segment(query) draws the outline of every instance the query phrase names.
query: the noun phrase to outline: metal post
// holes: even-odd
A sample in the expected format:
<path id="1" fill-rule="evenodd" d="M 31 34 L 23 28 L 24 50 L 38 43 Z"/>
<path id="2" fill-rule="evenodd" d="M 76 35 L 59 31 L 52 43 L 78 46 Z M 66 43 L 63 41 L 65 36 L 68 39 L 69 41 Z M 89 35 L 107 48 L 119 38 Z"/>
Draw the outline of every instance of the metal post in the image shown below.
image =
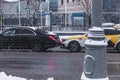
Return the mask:
<path id="1" fill-rule="evenodd" d="M 27 9 L 26 7 L 27 11 L 27 26 L 30 26 L 30 19 L 29 21 L 30 17 L 30 2 L 31 1 L 27 0 Z"/>
<path id="2" fill-rule="evenodd" d="M 41 22 L 43 21 L 42 16 L 43 18 L 42 14 L 43 10 L 42 9 L 42 1 L 40 7 L 40 12 L 41 24 L 41 28 L 43 23 Z"/>
<path id="3" fill-rule="evenodd" d="M 3 31 L 3 12 L 1 12 L 0 15 L 0 19 L 1 23 L 0 21 L 1 26 L 0 24 L 0 30 Z"/>
<path id="4" fill-rule="evenodd" d="M 67 0 L 65 0 L 65 26 L 64 30 L 66 30 L 67 26 Z"/>
<path id="5" fill-rule="evenodd" d="M 91 22 L 91 26 L 94 27 L 92 26 L 101 27 L 102 26 L 101 22 L 102 24 L 102 10 L 103 4 L 103 0 L 92 0 L 92 9 Z"/>
<path id="6" fill-rule="evenodd" d="M 83 22 L 84 26 L 83 24 L 84 30 L 85 31 L 86 30 L 85 26 L 86 22 L 85 24 L 85 19 L 86 13 L 84 11 L 84 24 Z"/>
<path id="7" fill-rule="evenodd" d="M 33 25 L 36 26 L 36 22 L 35 24 L 36 20 L 36 16 L 35 18 L 36 13 L 34 11 L 33 18 L 34 16 Z"/>
<path id="8" fill-rule="evenodd" d="M 20 10 L 20 0 L 18 2 L 19 14 L 18 12 L 19 18 L 19 28 L 21 25 L 21 21 Z"/>
<path id="9" fill-rule="evenodd" d="M 50 11 L 50 31 L 52 31 L 52 11 Z"/>
<path id="10" fill-rule="evenodd" d="M 3 23 L 4 25 L 3 18 L 3 11 L 2 13 L 2 22 L 1 29 L 3 32 Z"/>
<path id="11" fill-rule="evenodd" d="M 102 15 L 101 17 L 102 6 L 103 0 L 92 0 L 92 27 L 93 28 L 89 29 L 88 38 L 88 40 L 86 40 L 85 45 L 86 49 L 86 53 L 84 59 L 84 63 L 83 72 L 81 78 L 81 80 L 109 80 L 107 72 L 106 55 L 105 57 L 107 42 L 105 39 L 104 31 L 101 27 L 101 21 Z"/>

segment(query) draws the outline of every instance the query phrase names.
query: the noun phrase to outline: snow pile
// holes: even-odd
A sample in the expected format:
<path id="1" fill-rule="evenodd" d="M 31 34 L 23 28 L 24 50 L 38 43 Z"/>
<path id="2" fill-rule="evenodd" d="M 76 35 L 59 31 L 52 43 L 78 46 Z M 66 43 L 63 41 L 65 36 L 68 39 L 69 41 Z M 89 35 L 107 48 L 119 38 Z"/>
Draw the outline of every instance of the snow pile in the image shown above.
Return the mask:
<path id="1" fill-rule="evenodd" d="M 51 77 L 46 80 L 55 80 L 53 79 L 55 78 Z"/>
<path id="2" fill-rule="evenodd" d="M 11 75 L 7 76 L 4 72 L 0 72 L 0 80 L 27 80 L 27 79 L 14 76 Z M 32 80 L 32 79 L 31 78 L 31 80 Z"/>

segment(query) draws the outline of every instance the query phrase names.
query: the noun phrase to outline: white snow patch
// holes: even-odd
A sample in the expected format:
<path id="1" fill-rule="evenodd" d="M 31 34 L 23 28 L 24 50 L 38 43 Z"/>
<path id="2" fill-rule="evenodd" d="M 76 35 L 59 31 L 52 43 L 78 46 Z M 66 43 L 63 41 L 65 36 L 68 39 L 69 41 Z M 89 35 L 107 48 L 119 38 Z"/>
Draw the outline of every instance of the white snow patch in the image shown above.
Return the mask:
<path id="1" fill-rule="evenodd" d="M 46 80 L 54 80 L 54 78 L 52 77 L 50 77 Z"/>
<path id="2" fill-rule="evenodd" d="M 4 1 L 11 2 L 15 2 L 19 0 L 6 0 Z"/>
<path id="3" fill-rule="evenodd" d="M 100 27 L 97 27 L 95 26 L 90 29 L 88 30 L 91 31 L 102 31 L 104 30 Z"/>
<path id="4" fill-rule="evenodd" d="M 0 80 L 28 80 L 26 78 L 22 78 L 10 75 L 7 76 L 5 72 L 0 72 Z M 31 80 L 33 80 L 32 78 Z"/>

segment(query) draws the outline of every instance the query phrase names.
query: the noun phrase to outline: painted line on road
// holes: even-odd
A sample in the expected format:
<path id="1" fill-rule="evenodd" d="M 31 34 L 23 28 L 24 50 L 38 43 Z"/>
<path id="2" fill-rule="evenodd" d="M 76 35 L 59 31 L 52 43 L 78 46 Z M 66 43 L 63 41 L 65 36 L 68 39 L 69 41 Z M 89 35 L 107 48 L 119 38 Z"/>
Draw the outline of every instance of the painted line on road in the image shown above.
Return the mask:
<path id="1" fill-rule="evenodd" d="M 109 77 L 120 77 L 120 75 L 109 75 Z"/>
<path id="2" fill-rule="evenodd" d="M 120 62 L 107 62 L 107 64 L 120 64 Z"/>

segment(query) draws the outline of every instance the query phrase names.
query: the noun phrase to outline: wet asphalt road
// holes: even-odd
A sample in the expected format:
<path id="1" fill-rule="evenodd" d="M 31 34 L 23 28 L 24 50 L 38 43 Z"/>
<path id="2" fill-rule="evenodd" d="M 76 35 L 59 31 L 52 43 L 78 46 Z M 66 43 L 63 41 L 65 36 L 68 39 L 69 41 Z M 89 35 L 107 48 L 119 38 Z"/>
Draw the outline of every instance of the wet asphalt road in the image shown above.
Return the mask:
<path id="1" fill-rule="evenodd" d="M 64 51 L 59 52 L 55 51 L 47 52 L 41 52 L 37 53 L 30 51 L 16 51 L 9 50 L 5 51 L 1 51 L 0 54 L 0 70 L 3 71 L 9 75 L 10 74 L 14 76 L 22 77 L 24 78 L 36 80 L 46 80 L 50 77 L 53 77 L 54 79 L 55 80 L 80 80 L 80 79 L 82 72 L 83 66 L 84 52 L 80 53 L 72 53 L 68 51 Z M 120 78 L 120 65 L 119 67 L 120 58 L 119 60 L 120 55 L 119 53 L 113 52 L 109 53 L 107 53 L 107 60 L 108 68 L 108 72 L 110 79 L 111 80 L 119 80 Z"/>

